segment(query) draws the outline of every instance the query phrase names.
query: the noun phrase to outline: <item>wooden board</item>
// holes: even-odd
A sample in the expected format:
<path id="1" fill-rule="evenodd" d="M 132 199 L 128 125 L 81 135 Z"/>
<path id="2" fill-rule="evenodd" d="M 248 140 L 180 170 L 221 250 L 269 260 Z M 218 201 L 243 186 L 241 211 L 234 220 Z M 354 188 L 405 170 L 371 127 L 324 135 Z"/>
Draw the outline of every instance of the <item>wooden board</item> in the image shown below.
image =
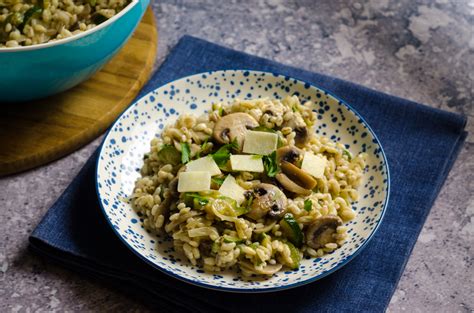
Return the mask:
<path id="1" fill-rule="evenodd" d="M 157 31 L 152 11 L 149 7 L 132 37 L 117 55 L 99 72 L 95 74 L 92 78 L 68 91 L 42 100 L 27 103 L 7 104 L 0 104 L 0 176 L 14 173 L 35 167 L 57 159 L 81 147 L 105 131 L 123 110 L 127 107 L 150 77 L 155 59 L 157 47 Z"/>

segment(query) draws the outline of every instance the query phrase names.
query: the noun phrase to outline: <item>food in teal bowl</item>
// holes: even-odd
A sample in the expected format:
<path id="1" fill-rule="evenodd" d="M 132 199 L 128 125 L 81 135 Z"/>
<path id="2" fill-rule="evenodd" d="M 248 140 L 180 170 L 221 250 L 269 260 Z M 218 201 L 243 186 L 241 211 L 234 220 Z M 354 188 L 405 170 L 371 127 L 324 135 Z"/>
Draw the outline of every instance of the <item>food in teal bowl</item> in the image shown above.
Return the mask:
<path id="1" fill-rule="evenodd" d="M 28 3 L 7 0 L 6 6 L 0 7 L 0 102 L 11 102 L 32 100 L 55 94 L 73 87 L 86 80 L 96 72 L 116 54 L 132 34 L 149 4 L 149 0 L 34 0 Z"/>

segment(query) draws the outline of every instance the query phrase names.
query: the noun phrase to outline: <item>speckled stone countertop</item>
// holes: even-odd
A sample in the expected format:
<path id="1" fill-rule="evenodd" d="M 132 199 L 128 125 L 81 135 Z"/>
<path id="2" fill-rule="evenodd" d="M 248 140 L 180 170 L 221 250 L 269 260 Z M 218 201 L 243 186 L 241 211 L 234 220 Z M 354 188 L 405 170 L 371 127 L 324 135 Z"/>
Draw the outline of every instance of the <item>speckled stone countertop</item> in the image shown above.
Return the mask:
<path id="1" fill-rule="evenodd" d="M 473 123 L 474 39 L 473 30 L 474 2 L 470 0 L 381 0 L 359 1 L 352 0 L 292 1 L 265 0 L 259 1 L 206 1 L 156 0 L 153 5 L 159 28 L 158 66 L 183 34 L 190 34 L 246 52 L 302 68 L 335 76 L 362 84 L 375 89 L 429 105 L 469 116 L 467 130 L 471 132 L 427 220 L 389 307 L 389 312 L 474 312 L 474 272 L 472 267 L 474 236 L 474 150 Z M 100 142 L 100 138 L 80 150 L 62 159 L 37 169 L 0 179 L 0 188 L 0 312 L 107 311 L 149 312 L 149 308 L 126 295 L 50 263 L 30 253 L 27 249 L 28 236 L 51 205 L 59 196 Z"/>

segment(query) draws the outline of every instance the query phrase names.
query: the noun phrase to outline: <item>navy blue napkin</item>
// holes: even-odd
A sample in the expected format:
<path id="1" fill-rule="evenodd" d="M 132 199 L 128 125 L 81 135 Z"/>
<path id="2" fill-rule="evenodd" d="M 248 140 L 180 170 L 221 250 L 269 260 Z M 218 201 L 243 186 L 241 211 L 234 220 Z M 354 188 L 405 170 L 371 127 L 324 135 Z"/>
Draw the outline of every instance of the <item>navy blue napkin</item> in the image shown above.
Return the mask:
<path id="1" fill-rule="evenodd" d="M 327 90 L 349 103 L 365 118 L 378 136 L 386 152 L 391 173 L 391 187 L 390 203 L 381 227 L 362 253 L 348 265 L 322 280 L 294 289 L 268 294 L 232 294 L 196 287 L 167 276 L 147 265 L 124 246 L 108 226 L 98 204 L 94 184 L 95 165 L 97 152 L 91 157 L 79 174 L 48 212 L 30 237 L 30 247 L 35 251 L 72 269 L 99 279 L 136 296 L 164 312 L 316 312 L 383 312 L 388 304 L 431 207 L 466 137 L 464 117 L 377 92 L 345 81 L 287 66 L 226 48 L 186 35 L 179 42 L 158 71 L 143 90 L 142 95 L 165 83 L 187 75 L 211 70 L 230 69 L 249 69 L 281 73 L 310 82 Z"/>

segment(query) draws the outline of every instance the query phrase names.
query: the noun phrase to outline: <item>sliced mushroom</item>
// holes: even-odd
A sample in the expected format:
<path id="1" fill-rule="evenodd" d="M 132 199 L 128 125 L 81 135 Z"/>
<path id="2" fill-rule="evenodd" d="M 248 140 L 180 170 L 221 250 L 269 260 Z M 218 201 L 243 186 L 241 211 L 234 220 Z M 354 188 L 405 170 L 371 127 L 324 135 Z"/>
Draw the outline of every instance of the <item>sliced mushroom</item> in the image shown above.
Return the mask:
<path id="1" fill-rule="evenodd" d="M 278 173 L 275 177 L 282 186 L 287 190 L 293 193 L 303 195 L 310 195 L 312 192 L 312 190 L 306 189 L 298 185 L 289 178 L 286 174 L 282 173 Z"/>
<path id="2" fill-rule="evenodd" d="M 282 171 L 292 180 L 298 185 L 306 189 L 312 189 L 316 186 L 317 182 L 314 178 L 296 166 L 286 161 L 282 161 L 280 166 L 281 166 Z"/>
<path id="3" fill-rule="evenodd" d="M 257 220 L 267 215 L 272 218 L 277 218 L 283 216 L 286 211 L 287 205 L 287 199 L 285 195 L 278 187 L 271 184 L 259 183 L 253 190 L 253 199 L 251 205 L 251 209 L 247 216 L 255 220 Z"/>
<path id="4" fill-rule="evenodd" d="M 257 121 L 250 115 L 246 113 L 240 112 L 236 113 L 232 113 L 224 116 L 215 124 L 213 132 L 213 136 L 216 141 L 222 144 L 229 143 L 236 139 L 240 150 L 246 133 L 248 129 L 253 129 L 259 125 Z"/>
<path id="5" fill-rule="evenodd" d="M 305 124 L 305 126 L 301 127 L 298 127 L 294 128 L 295 134 L 295 142 L 296 146 L 302 147 L 308 142 L 309 138 L 308 131 Z"/>
<path id="6" fill-rule="evenodd" d="M 203 256 L 210 256 L 212 253 L 212 245 L 213 241 L 209 240 L 204 240 L 200 242 L 199 247 L 199 251 L 202 257 Z"/>
<path id="7" fill-rule="evenodd" d="M 309 135 L 306 123 L 304 121 L 300 116 L 296 116 L 296 118 L 290 120 L 285 122 L 282 126 L 283 127 L 288 127 L 292 128 L 295 133 L 295 143 L 297 147 L 303 147 L 309 140 Z"/>
<path id="8" fill-rule="evenodd" d="M 170 195 L 174 198 L 179 198 L 180 193 L 179 193 L 177 189 L 178 183 L 178 176 L 176 176 L 170 181 L 169 186 Z"/>
<path id="9" fill-rule="evenodd" d="M 282 267 L 282 264 L 267 265 L 261 269 L 257 268 L 249 262 L 245 261 L 239 263 L 242 269 L 252 273 L 263 275 L 272 275 L 279 271 Z"/>
<path id="10" fill-rule="evenodd" d="M 303 155 L 303 151 L 298 148 L 297 147 L 288 145 L 289 146 L 283 146 L 276 150 L 276 160 L 279 165 L 280 165 L 282 161 L 285 161 L 293 164 L 297 163 L 301 159 Z"/>
<path id="11" fill-rule="evenodd" d="M 343 225 L 342 220 L 338 216 L 332 215 L 327 215 L 318 218 L 311 224 L 306 232 L 306 242 L 309 247 L 316 249 L 323 248 L 326 244 L 330 243 L 335 242 L 334 236 L 336 233 L 337 227 Z"/>

